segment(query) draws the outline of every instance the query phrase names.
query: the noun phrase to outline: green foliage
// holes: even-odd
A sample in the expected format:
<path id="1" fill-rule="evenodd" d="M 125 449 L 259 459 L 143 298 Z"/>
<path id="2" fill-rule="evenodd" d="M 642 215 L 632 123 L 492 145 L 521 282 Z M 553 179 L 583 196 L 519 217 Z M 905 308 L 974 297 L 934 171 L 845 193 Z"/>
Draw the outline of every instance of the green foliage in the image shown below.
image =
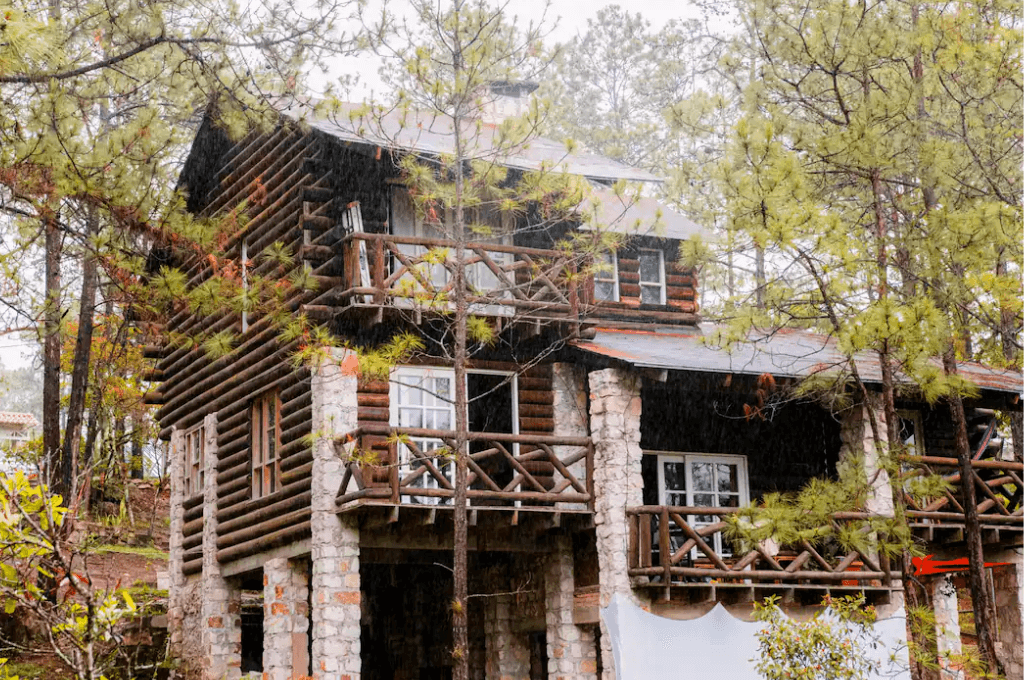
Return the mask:
<path id="1" fill-rule="evenodd" d="M 873 607 L 864 607 L 864 599 L 862 595 L 857 597 L 826 598 L 824 604 L 829 609 L 817 612 L 810 620 L 801 622 L 787 617 L 778 606 L 778 598 L 774 596 L 767 598 L 764 603 L 755 602 L 755 617 L 767 624 L 758 634 L 760 656 L 757 660 L 757 671 L 767 680 L 866 680 L 881 671 L 883 666 L 868 651 L 880 644 L 872 628 L 877 617 Z"/>

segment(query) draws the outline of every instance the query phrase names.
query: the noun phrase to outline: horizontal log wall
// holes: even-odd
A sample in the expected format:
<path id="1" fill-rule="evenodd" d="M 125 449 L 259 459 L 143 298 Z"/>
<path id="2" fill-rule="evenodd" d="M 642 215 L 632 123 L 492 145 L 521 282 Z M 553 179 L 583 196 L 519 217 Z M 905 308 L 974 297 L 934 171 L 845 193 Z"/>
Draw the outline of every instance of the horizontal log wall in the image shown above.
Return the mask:
<path id="1" fill-rule="evenodd" d="M 638 246 L 662 249 L 664 256 L 665 298 L 665 307 L 692 314 L 698 311 L 696 274 L 692 269 L 684 269 L 678 265 L 678 252 L 675 246 L 666 246 L 664 241 L 632 244 L 619 250 L 617 254 L 617 269 L 619 289 L 619 303 L 603 303 L 602 306 L 614 307 L 635 308 L 641 306 L 640 269 Z"/>
<path id="2" fill-rule="evenodd" d="M 198 425 L 209 412 L 218 413 L 217 508 L 219 561 L 230 561 L 308 536 L 311 470 L 312 466 L 310 372 L 289 362 L 299 343 L 278 340 L 279 328 L 269 319 L 250 311 L 247 332 L 241 333 L 241 314 L 233 313 L 202 317 L 183 310 L 171 315 L 167 329 L 184 335 L 233 329 L 237 335 L 233 351 L 218 359 L 191 348 L 166 347 L 156 353 L 161 359 L 153 372 L 165 379 L 159 391 L 162 437 L 168 437 L 172 428 L 187 429 Z M 190 203 L 203 216 L 222 216 L 243 203 L 247 206 L 245 229 L 230 238 L 224 250 L 228 258 L 240 258 L 242 238 L 247 239 L 249 267 L 253 275 L 286 278 L 289 272 L 275 271 L 276 263 L 264 262 L 258 255 L 269 245 L 279 241 L 297 256 L 294 267 L 309 265 L 321 285 L 317 291 L 293 291 L 284 302 L 293 313 L 332 286 L 341 263 L 330 255 L 341 232 L 335 226 L 351 201 L 359 201 L 366 231 L 386 230 L 387 203 L 382 176 L 391 172 L 381 158 L 367 157 L 317 135 L 287 125 L 265 134 L 251 134 L 229 147 L 221 158 L 215 181 L 203 180 L 203 200 Z M 264 498 L 252 499 L 252 464 L 250 446 L 250 409 L 253 398 L 274 391 L 280 400 L 279 445 L 280 472 L 278 490 Z M 184 523 L 184 573 L 201 571 L 203 510 L 201 494 L 186 500 Z M 198 285 L 213 274 L 209 261 L 197 260 L 186 270 L 190 286 Z M 366 407 L 370 419 L 382 416 L 372 397 Z"/>

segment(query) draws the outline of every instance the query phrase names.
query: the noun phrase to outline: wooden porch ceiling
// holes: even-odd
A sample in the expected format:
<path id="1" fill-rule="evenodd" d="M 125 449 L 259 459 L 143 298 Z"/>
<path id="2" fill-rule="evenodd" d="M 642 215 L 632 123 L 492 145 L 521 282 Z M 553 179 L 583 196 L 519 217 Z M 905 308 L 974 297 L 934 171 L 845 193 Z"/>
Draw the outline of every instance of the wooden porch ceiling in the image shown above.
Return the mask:
<path id="1" fill-rule="evenodd" d="M 634 578 L 632 587 L 652 591 L 652 611 L 659 606 L 707 603 L 739 604 L 762 601 L 767 597 L 774 595 L 779 597 L 783 605 L 820 605 L 825 596 L 838 597 L 863 593 L 867 604 L 876 606 L 889 603 L 893 592 L 902 591 L 902 586 L 899 580 L 890 585 L 849 585 L 811 584 L 725 583 L 709 581 L 688 583 L 673 582 L 668 588 L 661 582 L 652 582 Z"/>
<path id="2" fill-rule="evenodd" d="M 548 507 L 537 507 L 480 506 L 466 508 L 469 534 L 494 535 L 505 533 L 512 535 L 542 534 L 553 532 L 572 533 L 593 528 L 593 512 L 587 509 Z M 357 517 L 361 529 L 392 527 L 400 531 L 415 529 L 441 535 L 451 534 L 453 526 L 453 509 L 450 505 L 400 504 L 386 503 L 376 499 L 361 498 L 347 503 L 337 509 L 337 514 Z"/>

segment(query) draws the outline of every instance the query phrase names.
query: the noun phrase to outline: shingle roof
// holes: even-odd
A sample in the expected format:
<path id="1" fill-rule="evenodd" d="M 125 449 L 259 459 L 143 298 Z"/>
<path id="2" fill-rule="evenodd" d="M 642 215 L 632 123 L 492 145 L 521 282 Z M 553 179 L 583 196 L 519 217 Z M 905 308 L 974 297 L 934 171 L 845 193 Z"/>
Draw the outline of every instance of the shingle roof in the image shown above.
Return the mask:
<path id="1" fill-rule="evenodd" d="M 715 347 L 702 341 L 716 329 L 713 325 L 704 324 L 691 330 L 681 328 L 644 330 L 598 329 L 595 339 L 575 341 L 574 345 L 581 350 L 624 362 L 642 368 L 756 375 L 770 373 L 776 377 L 802 378 L 821 373 L 835 373 L 846 369 L 848 362 L 831 337 L 804 331 L 783 329 L 755 342 L 737 343 L 727 349 Z M 1024 384 L 1021 373 L 1013 370 L 994 369 L 978 363 L 958 363 L 958 372 L 981 389 L 1020 395 Z M 862 352 L 856 355 L 858 372 L 867 383 L 881 382 L 881 370 L 877 355 L 871 352 Z"/>
<path id="2" fill-rule="evenodd" d="M 361 115 L 366 108 L 362 105 L 343 103 L 338 110 L 329 114 L 316 113 L 308 103 L 293 101 L 280 109 L 281 113 L 341 140 L 434 155 L 451 154 L 454 148 L 454 127 L 450 118 L 436 114 L 408 111 L 393 110 L 377 116 Z M 498 124 L 467 120 L 462 136 L 469 157 L 490 158 L 497 154 L 497 162 L 503 166 L 531 171 L 548 168 L 594 179 L 615 181 L 621 179 L 632 181 L 661 182 L 661 178 L 643 170 L 631 167 L 600 155 L 580 150 L 568 151 L 564 143 L 543 137 L 532 138 L 527 145 L 517 145 L 507 151 L 499 151 L 501 143 Z"/>
<path id="3" fill-rule="evenodd" d="M 28 413 L 10 412 L 4 412 L 0 411 L 0 425 L 10 425 L 22 427 L 38 427 L 40 424 L 33 414 Z"/>

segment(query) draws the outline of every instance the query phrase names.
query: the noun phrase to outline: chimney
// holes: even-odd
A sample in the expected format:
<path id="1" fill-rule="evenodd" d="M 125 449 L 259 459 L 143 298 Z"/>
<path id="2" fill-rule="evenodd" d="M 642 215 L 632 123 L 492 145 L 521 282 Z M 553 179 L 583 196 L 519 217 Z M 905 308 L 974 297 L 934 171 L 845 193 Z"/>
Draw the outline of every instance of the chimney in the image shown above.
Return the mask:
<path id="1" fill-rule="evenodd" d="M 483 95 L 484 107 L 481 116 L 481 120 L 488 123 L 498 124 L 507 118 L 521 115 L 527 111 L 529 106 L 530 96 L 539 86 L 537 83 L 525 81 L 491 81 L 488 86 L 488 92 Z"/>

